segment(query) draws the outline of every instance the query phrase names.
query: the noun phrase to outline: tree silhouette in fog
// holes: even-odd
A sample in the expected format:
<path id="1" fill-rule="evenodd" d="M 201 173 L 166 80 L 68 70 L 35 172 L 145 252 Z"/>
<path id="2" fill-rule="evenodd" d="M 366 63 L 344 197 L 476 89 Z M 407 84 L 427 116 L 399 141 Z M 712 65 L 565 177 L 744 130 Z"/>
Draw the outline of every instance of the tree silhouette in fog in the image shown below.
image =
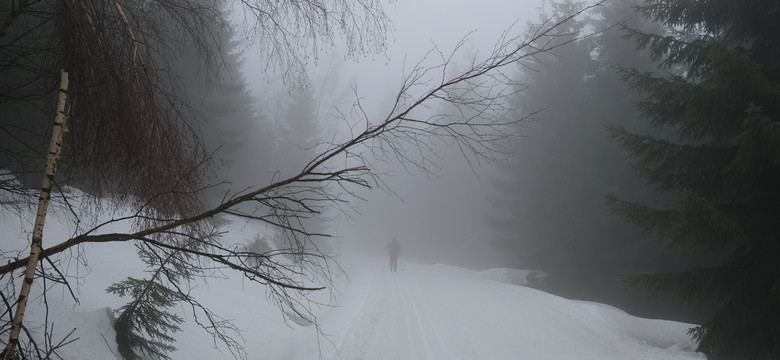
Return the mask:
<path id="1" fill-rule="evenodd" d="M 689 303 L 711 305 L 715 312 L 690 332 L 709 359 L 770 359 L 780 357 L 780 298 L 777 293 L 780 282 L 780 248 L 778 244 L 780 205 L 777 187 L 780 176 L 778 164 L 780 105 L 780 2 L 775 0 L 754 2 L 721 1 L 677 1 L 653 0 L 642 6 L 643 13 L 666 29 L 666 34 L 632 29 L 631 36 L 641 48 L 647 49 L 662 68 L 654 73 L 625 67 L 623 74 L 628 83 L 643 94 L 639 107 L 645 121 L 655 128 L 674 129 L 675 137 L 671 139 L 619 127 L 611 128 L 611 134 L 632 157 L 632 169 L 660 192 L 674 195 L 675 201 L 669 205 L 636 201 L 616 196 L 610 199 L 612 208 L 627 220 L 658 239 L 659 245 L 673 249 L 688 249 L 710 257 L 710 263 L 677 271 L 647 274 L 631 278 L 634 284 L 657 294 L 672 294 Z"/>

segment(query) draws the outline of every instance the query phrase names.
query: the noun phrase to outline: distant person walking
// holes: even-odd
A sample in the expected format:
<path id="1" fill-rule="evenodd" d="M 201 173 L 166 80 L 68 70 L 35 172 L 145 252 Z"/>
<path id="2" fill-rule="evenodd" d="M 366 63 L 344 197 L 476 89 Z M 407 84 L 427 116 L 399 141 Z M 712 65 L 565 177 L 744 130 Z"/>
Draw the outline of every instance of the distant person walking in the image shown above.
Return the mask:
<path id="1" fill-rule="evenodd" d="M 393 273 L 397 271 L 397 260 L 399 255 L 401 251 L 401 247 L 399 242 L 394 238 L 387 246 L 389 254 L 390 269 Z"/>

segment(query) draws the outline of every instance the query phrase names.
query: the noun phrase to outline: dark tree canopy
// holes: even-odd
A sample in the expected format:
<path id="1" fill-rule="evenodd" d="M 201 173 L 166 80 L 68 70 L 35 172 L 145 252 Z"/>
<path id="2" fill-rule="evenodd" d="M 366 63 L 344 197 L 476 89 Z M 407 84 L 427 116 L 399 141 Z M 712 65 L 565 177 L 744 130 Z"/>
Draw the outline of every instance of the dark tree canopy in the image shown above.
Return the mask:
<path id="1" fill-rule="evenodd" d="M 653 27 L 638 15 L 629 1 L 605 1 L 592 16 L 568 24 L 553 41 L 570 43 L 543 57 L 541 63 L 524 63 L 519 77 L 526 87 L 513 98 L 516 109 L 541 110 L 523 128 L 522 136 L 513 142 L 510 160 L 501 164 L 503 174 L 492 182 L 494 194 L 490 199 L 495 211 L 486 219 L 498 235 L 497 244 L 521 268 L 542 270 L 548 274 L 536 287 L 562 296 L 612 304 L 636 315 L 693 320 L 699 315 L 690 308 L 681 308 L 671 299 L 647 299 L 646 294 L 621 284 L 620 276 L 679 267 L 679 258 L 665 258 L 650 239 L 642 238 L 640 233 L 611 213 L 604 203 L 604 194 L 613 193 L 643 199 L 653 197 L 652 190 L 645 187 L 643 181 L 628 170 L 619 146 L 606 137 L 605 125 L 624 125 L 632 129 L 650 128 L 638 121 L 634 103 L 638 98 L 621 79 L 614 66 L 622 63 L 650 70 L 653 66 L 645 54 L 636 50 L 634 45 L 615 24 L 621 22 L 643 27 Z M 574 0 L 552 3 L 548 11 L 562 16 L 575 10 L 579 5 Z M 606 30 L 594 35 L 580 38 L 588 28 Z"/>
<path id="2" fill-rule="evenodd" d="M 143 202 L 154 199 L 146 209 L 168 214 L 192 212 L 202 201 L 192 191 L 203 186 L 208 174 L 212 147 L 204 145 L 202 137 L 204 110 L 194 90 L 183 79 L 197 73 L 197 85 L 220 80 L 222 66 L 230 50 L 225 9 L 230 3 L 220 0 L 175 0 L 157 1 L 117 0 L 59 1 L 11 0 L 0 5 L 0 110 L 0 168 L 5 168 L 34 188 L 41 177 L 57 90 L 60 69 L 65 69 L 70 75 L 69 124 L 58 183 L 75 185 L 93 195 Z M 310 52 L 340 36 L 349 44 L 348 56 L 383 51 L 388 22 L 381 7 L 376 1 L 358 2 L 339 0 L 298 4 L 285 1 L 260 1 L 246 0 L 235 3 L 246 10 L 248 26 L 241 36 L 251 36 L 264 47 L 267 63 L 282 71 L 299 71 Z"/>
<path id="3" fill-rule="evenodd" d="M 66 204 L 65 214 L 75 225 L 72 236 L 93 234 L 108 224 L 130 220 L 138 230 L 168 223 L 173 226 L 149 234 L 147 238 L 107 236 L 116 239 L 150 241 L 160 247 L 138 247 L 143 259 L 168 259 L 158 264 L 147 262 L 153 275 L 146 279 L 129 278 L 108 290 L 130 298 L 128 305 L 118 311 L 117 328 L 125 357 L 140 351 L 153 358 L 165 358 L 178 322 L 166 309 L 175 302 L 187 303 L 205 315 L 211 323 L 201 327 L 226 344 L 236 357 L 244 354 L 229 326 L 176 286 L 211 271 L 211 266 L 186 255 L 212 256 L 214 250 L 233 253 L 221 262 L 230 268 L 282 287 L 274 296 L 287 301 L 288 289 L 307 291 L 314 288 L 293 285 L 297 281 L 283 272 L 262 273 L 257 269 L 289 269 L 277 263 L 247 264 L 240 257 L 258 257 L 222 244 L 214 216 L 249 200 L 270 207 L 278 223 L 256 215 L 252 219 L 268 221 L 297 239 L 314 236 L 293 220 L 319 211 L 317 206 L 300 206 L 293 198 L 302 196 L 301 202 L 329 199 L 315 186 L 264 199 L 252 197 L 295 182 L 305 174 L 287 181 L 257 175 L 271 172 L 272 149 L 262 136 L 274 129 L 262 129 L 239 70 L 238 50 L 228 10 L 231 5 L 241 6 L 247 14 L 243 36 L 252 36 L 263 47 L 266 64 L 282 72 L 300 72 L 320 45 L 330 45 L 337 37 L 347 42 L 347 57 L 384 51 L 388 21 L 378 1 L 335 0 L 295 2 L 283 0 L 260 1 L 186 0 L 88 0 L 84 1 L 13 0 L 0 3 L 0 171 L 4 177 L 0 184 L 0 211 L 12 209 L 23 217 L 27 210 L 17 205 L 39 200 L 35 231 L 26 264 L 21 290 L 16 291 L 14 269 L 3 271 L 3 299 L 18 298 L 17 302 L 4 301 L 6 313 L 16 315 L 0 324 L 0 332 L 10 334 L 1 358 L 26 357 L 23 345 L 28 340 L 39 354 L 57 349 L 41 349 L 33 339 L 19 340 L 20 332 L 36 270 L 55 268 L 58 282 L 69 287 L 70 274 L 55 255 L 57 246 L 41 240 L 51 193 Z M 236 157 L 251 158 L 250 169 L 231 173 L 245 175 L 235 187 L 211 187 L 214 182 L 231 180 L 212 172 L 224 153 L 224 165 L 236 164 Z M 297 251 L 298 257 L 316 260 L 295 264 L 305 272 L 328 274 L 326 267 L 319 267 L 319 256 Z M 0 249 L 3 259 L 18 259 L 24 244 L 11 243 Z M 57 114 L 56 130 L 67 127 L 64 137 L 51 136 L 53 115 Z M 118 219 L 97 220 L 109 206 Z M 251 135 L 256 135 L 253 146 L 244 146 Z M 300 195 L 313 188 L 313 198 Z M 279 252 L 261 256 L 280 258 Z M 184 263 L 189 269 L 172 269 Z M 256 189 L 269 180 L 273 185 Z M 131 214 L 118 214 L 129 207 Z M 158 323 L 143 320 L 157 317 Z M 82 257 L 76 250 L 73 259 Z"/>
<path id="4" fill-rule="evenodd" d="M 122 198 L 133 196 L 146 199 L 163 192 L 197 187 L 203 174 L 198 165 L 206 156 L 195 127 L 194 117 L 176 79 L 177 74 L 168 62 L 176 53 L 187 52 L 199 59 L 204 69 L 212 68 L 219 58 L 219 38 L 215 34 L 225 25 L 219 3 L 204 1 L 197 4 L 187 1 L 146 2 L 132 1 L 115 2 L 97 1 L 62 2 L 23 1 L 14 2 L 12 11 L 3 13 L 7 25 L 0 39 L 0 59 L 3 65 L 3 87 L 0 101 L 4 114 L 2 126 L 6 148 L 1 152 L 3 165 L 18 174 L 37 173 L 45 153 L 40 145 L 47 138 L 52 99 L 56 94 L 56 76 L 62 68 L 69 72 L 71 81 L 69 112 L 70 118 L 62 169 L 69 179 L 63 180 L 99 196 L 109 194 Z M 168 214 L 191 210 L 197 203 L 196 199 L 181 196 L 155 202 L 156 209 Z M 33 175 L 30 181 L 37 181 L 40 175 Z"/>
<path id="5" fill-rule="evenodd" d="M 612 198 L 610 203 L 616 211 L 648 233 L 656 235 L 661 245 L 677 249 L 686 248 L 716 257 L 707 265 L 673 273 L 649 274 L 633 278 L 631 282 L 657 293 L 670 293 L 695 304 L 710 303 L 716 310 L 704 323 L 691 331 L 702 352 L 712 359 L 772 359 L 780 357 L 780 261 L 780 189 L 780 72 L 780 1 L 687 0 L 683 1 L 653 0 L 641 9 L 644 14 L 666 28 L 672 35 L 632 31 L 631 36 L 641 48 L 648 49 L 666 70 L 649 73 L 631 69 L 624 69 L 625 80 L 644 95 L 638 106 L 644 118 L 656 128 L 674 129 L 675 139 L 663 139 L 614 127 L 610 133 L 633 157 L 633 169 L 661 192 L 675 195 L 678 201 L 671 207 L 659 207 Z"/>
<path id="6" fill-rule="evenodd" d="M 104 114 L 88 114 L 92 108 L 143 122 L 136 129 L 145 141 L 167 141 L 183 133 L 160 131 L 174 129 L 194 134 L 180 138 L 183 149 L 199 153 L 203 146 L 188 118 L 191 107 L 173 73 L 165 72 L 177 57 L 165 58 L 164 53 L 219 39 L 220 11 L 209 21 L 213 9 L 208 2 L 173 2 L 155 3 L 114 0 L 73 3 L 28 2 L 20 0 L 11 9 L 3 8 L 1 40 L 14 24 L 18 41 L 30 27 L 54 36 L 52 47 L 39 46 L 41 58 L 63 61 L 49 66 L 36 63 L 44 80 L 57 67 L 72 65 L 73 87 L 68 87 L 68 72 L 62 71 L 54 135 L 50 143 L 32 242 L 15 241 L 0 250 L 3 299 L 17 298 L 16 302 L 5 301 L 6 313 L 15 315 L 0 322 L 0 333 L 9 333 L 1 357 L 8 360 L 34 353 L 56 354 L 57 345 L 38 346 L 33 334 L 24 334 L 25 313 L 36 278 L 50 279 L 40 292 L 70 285 L 67 265 L 85 266 L 87 260 L 79 248 L 86 244 L 109 246 L 113 243 L 135 243 L 149 270 L 144 278 L 129 277 L 111 286 L 108 291 L 127 297 L 128 305 L 117 310 L 115 324 L 125 354 L 165 358 L 173 346 L 170 341 L 178 328 L 171 307 L 177 302 L 206 317 L 197 323 L 239 359 L 246 354 L 229 321 L 223 321 L 187 293 L 189 281 L 230 273 L 267 290 L 268 298 L 290 317 L 311 315 L 309 293 L 332 285 L 333 258 L 310 240 L 331 237 L 308 226 L 332 209 L 348 214 L 361 191 L 374 188 L 388 189 L 378 163 L 394 161 L 407 169 L 430 175 L 439 155 L 437 145 L 444 142 L 458 147 L 465 158 L 479 162 L 496 160 L 504 141 L 515 133 L 517 124 L 526 118 L 507 112 L 505 98 L 514 92 L 508 70 L 514 64 L 554 50 L 558 44 L 540 41 L 588 8 L 520 35 L 508 28 L 495 42 L 492 52 L 473 59 L 463 70 L 451 72 L 454 59 L 465 50 L 465 39 L 448 54 L 435 47 L 405 73 L 383 116 L 370 116 L 365 101 L 356 93 L 350 110 L 332 114 L 349 129 L 326 139 L 298 172 L 289 176 L 275 175 L 268 181 L 225 193 L 216 206 L 190 209 L 191 194 L 204 193 L 198 182 L 184 184 L 192 173 L 197 179 L 202 158 L 185 152 L 174 156 L 189 156 L 197 162 L 181 175 L 175 172 L 189 164 L 162 170 L 164 179 L 150 179 L 148 188 L 133 189 L 158 174 L 139 171 L 145 158 L 128 157 L 127 168 L 112 164 L 92 164 L 96 154 L 85 154 L 84 164 L 99 177 L 84 177 L 88 198 L 120 210 L 82 222 L 82 215 L 71 206 L 84 202 L 80 191 L 59 191 L 55 200 L 75 226 L 71 233 L 44 244 L 42 233 L 56 171 L 55 163 L 65 142 L 59 135 L 64 124 L 94 117 L 93 126 L 127 126 Z M 293 52 L 296 44 L 343 31 L 351 53 L 368 48 L 365 33 L 382 39 L 386 19 L 377 1 L 292 2 L 271 0 L 242 2 L 260 21 L 256 26 L 270 26 L 280 31 Z M 223 237 L 219 227 L 225 215 L 270 226 L 283 238 L 264 249 Z M 96 45 L 94 56 L 80 58 L 106 66 L 89 79 L 91 69 L 56 57 L 62 52 L 85 53 L 91 49 L 69 49 L 61 38 L 80 40 L 80 47 L 89 44 L 77 31 L 108 43 Z M 6 106 L 45 104 L 52 91 L 32 85 L 41 97 L 10 91 L 3 94 Z M 119 93 L 89 89 L 105 103 L 90 107 L 77 88 L 100 85 L 101 77 L 111 77 L 104 86 L 121 92 L 122 82 L 132 90 Z M 274 10 L 281 18 L 312 22 L 290 24 L 292 32 L 264 22 Z M 73 21 L 73 33 L 57 34 L 47 23 Z M 423 110 L 445 103 L 451 104 L 452 114 L 434 114 Z M 15 84 L 24 85 L 25 58 L 8 65 L 22 74 Z M 35 124 L 45 124 L 44 105 L 34 116 Z M 106 152 L 125 150 L 120 138 Z M 147 322 L 143 319 L 160 318 L 168 326 Z M 193 29 L 191 21 L 202 21 L 209 26 Z M 116 230 L 115 226 L 130 222 L 136 227 Z M 100 173 L 99 166 L 115 169 L 118 173 Z M 181 13 L 155 6 L 184 7 Z M 169 83 L 150 75 L 175 77 Z M 166 197 L 182 197 L 182 202 L 166 201 Z M 13 125 L 4 125 L 0 130 L 19 130 Z M 41 6 L 41 11 L 27 11 L 29 6 Z M 38 310 L 46 312 L 45 296 Z M 31 157 L 42 155 L 29 147 Z M 117 101 L 121 109 L 105 105 Z M 1 49 L 12 49 L 13 39 Z M 10 200 L 28 193 L 8 195 Z M 50 37 L 42 36 L 31 40 L 44 41 Z M 165 128 L 165 120 L 177 128 Z M 22 153 L 10 151 L 10 159 Z M 112 59 L 113 49 L 122 53 Z M 130 202 L 117 205 L 116 198 Z M 19 209 L 20 217 L 31 212 Z M 29 16 L 32 23 L 20 22 Z M 33 142 L 21 142 L 23 148 Z"/>

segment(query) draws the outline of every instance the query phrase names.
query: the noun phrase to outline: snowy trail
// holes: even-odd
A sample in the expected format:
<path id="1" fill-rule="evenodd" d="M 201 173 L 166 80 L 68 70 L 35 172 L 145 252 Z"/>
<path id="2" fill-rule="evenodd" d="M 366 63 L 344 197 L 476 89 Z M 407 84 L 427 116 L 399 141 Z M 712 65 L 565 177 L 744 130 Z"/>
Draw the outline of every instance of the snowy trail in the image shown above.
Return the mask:
<path id="1" fill-rule="evenodd" d="M 264 287 L 249 286 L 239 277 L 192 283 L 192 291 L 201 302 L 226 319 L 233 320 L 246 340 L 245 349 L 250 360 L 480 360 L 692 360 L 705 358 L 694 352 L 695 346 L 686 334 L 691 325 L 677 322 L 636 318 L 606 305 L 573 301 L 515 284 L 524 279 L 528 272 L 498 268 L 479 272 L 451 266 L 418 264 L 404 260 L 399 273 L 380 271 L 384 258 L 351 253 L 339 259 L 351 281 L 346 283 L 342 274 L 333 274 L 337 285 L 332 292 L 311 293 L 314 302 L 334 305 L 312 308 L 317 314 L 317 326 L 298 326 L 285 321 L 279 308 L 269 300 Z M 110 317 L 111 310 L 123 306 L 128 300 L 105 292 L 107 286 L 128 276 L 147 276 L 131 242 L 108 247 L 95 244 L 82 247 L 84 259 L 90 259 L 90 268 L 76 273 L 81 277 L 76 288 L 81 302 L 76 303 L 63 291 L 50 293 L 45 305 L 38 284 L 26 317 L 33 331 L 41 332 L 44 321 L 58 341 L 73 328 L 78 341 L 61 349 L 59 354 L 66 359 L 102 360 L 117 358 L 116 336 Z M 185 321 L 180 332 L 174 333 L 177 350 L 169 355 L 174 359 L 230 359 L 230 353 L 197 325 L 192 311 L 182 306 L 173 308 Z M 18 229 L 30 227 L 21 218 L 9 217 L 0 222 L 0 233 L 7 234 L 0 242 L 5 250 L 27 242 Z M 62 237 L 72 232 L 71 225 L 54 216 L 47 227 L 49 234 Z M 262 231 L 241 225 L 238 221 L 232 237 L 250 239 Z M 104 231 L 126 232 L 129 225 L 117 222 Z"/>
<path id="2" fill-rule="evenodd" d="M 632 359 L 675 360 L 704 359 L 693 351 L 694 347 L 685 334 L 690 325 L 667 321 L 636 318 L 604 305 L 572 301 L 528 288 L 484 279 L 471 270 L 438 265 L 406 264 L 406 271 L 396 273 L 377 271 L 363 271 L 353 274 L 352 281 L 340 296 L 341 305 L 321 315 L 319 321 L 331 344 L 316 349 L 301 346 L 302 339 L 294 339 L 296 350 L 282 358 L 290 359 L 395 360 L 479 359 L 576 360 Z"/>
<path id="3" fill-rule="evenodd" d="M 419 283 L 407 281 L 404 274 L 374 273 L 370 275 L 370 284 L 362 310 L 353 320 L 345 338 L 339 348 L 344 360 L 359 359 L 440 359 L 449 358 L 442 349 L 432 321 L 428 318 L 425 299 L 419 295 Z"/>

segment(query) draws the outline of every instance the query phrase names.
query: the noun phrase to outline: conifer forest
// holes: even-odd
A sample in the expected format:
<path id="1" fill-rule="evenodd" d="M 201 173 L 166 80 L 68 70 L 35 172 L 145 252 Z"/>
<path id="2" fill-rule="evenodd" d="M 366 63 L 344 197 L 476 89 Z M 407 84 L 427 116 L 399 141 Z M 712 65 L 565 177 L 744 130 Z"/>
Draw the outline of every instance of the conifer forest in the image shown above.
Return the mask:
<path id="1" fill-rule="evenodd" d="M 422 0 L 1 0 L 0 15 L 0 360 L 35 359 L 556 359 L 655 359 L 780 360 L 780 0 Z"/>

